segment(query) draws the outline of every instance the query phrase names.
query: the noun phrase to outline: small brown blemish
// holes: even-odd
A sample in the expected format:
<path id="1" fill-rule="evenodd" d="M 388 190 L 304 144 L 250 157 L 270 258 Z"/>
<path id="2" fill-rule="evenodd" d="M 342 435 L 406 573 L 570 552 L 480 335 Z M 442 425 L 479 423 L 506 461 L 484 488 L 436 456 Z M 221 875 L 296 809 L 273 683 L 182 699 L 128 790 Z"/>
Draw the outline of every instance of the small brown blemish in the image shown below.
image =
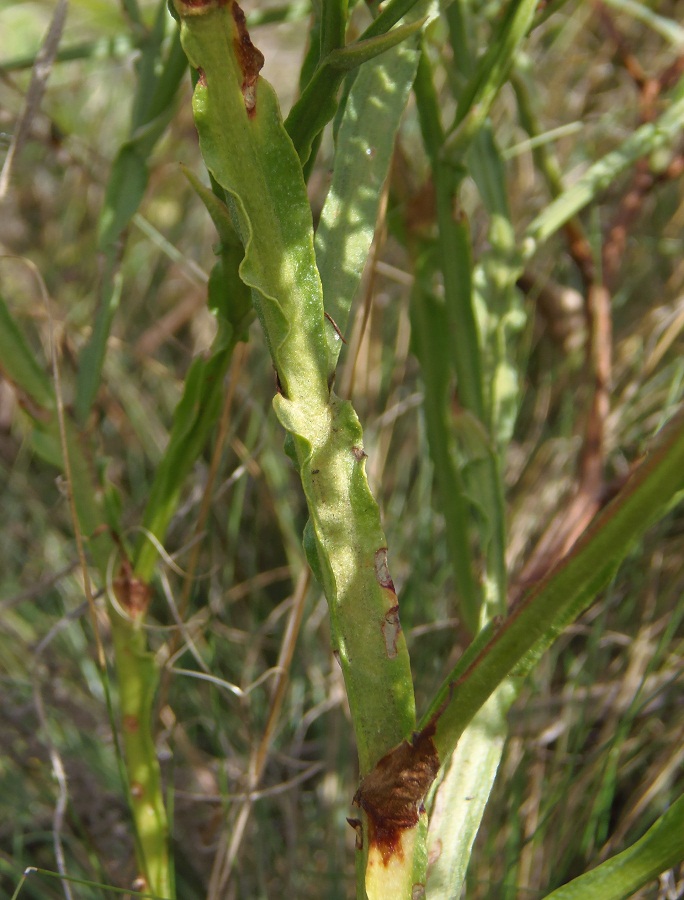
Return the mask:
<path id="1" fill-rule="evenodd" d="M 234 45 L 237 59 L 243 74 L 242 90 L 246 110 L 250 119 L 256 114 L 257 84 L 259 73 L 264 64 L 264 55 L 253 45 L 246 26 L 245 14 L 237 3 L 233 1 L 231 10 L 237 29 L 237 35 L 234 39 Z"/>
<path id="2" fill-rule="evenodd" d="M 439 770 L 439 757 L 433 741 L 435 727 L 433 723 L 422 731 L 414 733 L 410 741 L 404 740 L 378 761 L 374 768 L 362 781 L 354 797 L 354 803 L 365 811 L 368 818 L 369 832 L 369 850 L 376 847 L 384 864 L 388 865 L 392 857 L 403 853 L 401 845 L 402 832 L 416 826 L 423 806 L 423 800 Z"/>
<path id="3" fill-rule="evenodd" d="M 365 452 L 362 447 L 354 446 L 352 448 L 352 453 L 357 461 L 360 462 L 365 458 L 367 458 L 367 454 Z"/>
<path id="4" fill-rule="evenodd" d="M 441 856 L 443 847 L 441 838 L 437 838 L 431 846 L 428 855 L 428 865 L 431 866 L 437 862 Z"/>
<path id="5" fill-rule="evenodd" d="M 385 643 L 387 657 L 393 660 L 397 655 L 397 641 L 398 637 L 401 632 L 401 626 L 399 616 L 399 607 L 397 603 L 385 614 L 384 621 L 381 627 Z"/>
<path id="6" fill-rule="evenodd" d="M 125 715 L 122 722 L 124 730 L 130 733 L 134 733 L 138 731 L 139 727 L 139 721 L 137 716 L 131 715 Z"/>
<path id="7" fill-rule="evenodd" d="M 225 5 L 228 0 L 176 0 L 175 5 L 180 16 L 198 16 L 210 11 L 211 9 Z"/>
<path id="8" fill-rule="evenodd" d="M 151 599 L 151 590 L 150 586 L 134 576 L 130 561 L 125 557 L 121 564 L 118 575 L 113 581 L 113 591 L 116 598 L 121 607 L 130 618 L 135 620 L 141 618 L 145 615 Z"/>
<path id="9" fill-rule="evenodd" d="M 380 547 L 375 554 L 375 569 L 376 579 L 381 586 L 390 590 L 394 593 L 396 593 L 394 585 L 388 568 L 387 557 L 388 552 L 386 547 Z"/>
<path id="10" fill-rule="evenodd" d="M 130 788 L 131 796 L 135 799 L 141 799 L 144 795 L 145 791 L 143 785 L 138 782 L 131 782 Z"/>
<path id="11" fill-rule="evenodd" d="M 359 851 L 363 850 L 363 833 L 361 820 L 357 818 L 349 818 L 348 816 L 347 821 L 354 830 L 356 834 L 355 843 L 355 849 Z"/>
<path id="12" fill-rule="evenodd" d="M 203 69 L 201 67 L 197 69 L 198 77 L 198 84 L 202 87 L 206 87 L 207 85 L 206 75 Z"/>

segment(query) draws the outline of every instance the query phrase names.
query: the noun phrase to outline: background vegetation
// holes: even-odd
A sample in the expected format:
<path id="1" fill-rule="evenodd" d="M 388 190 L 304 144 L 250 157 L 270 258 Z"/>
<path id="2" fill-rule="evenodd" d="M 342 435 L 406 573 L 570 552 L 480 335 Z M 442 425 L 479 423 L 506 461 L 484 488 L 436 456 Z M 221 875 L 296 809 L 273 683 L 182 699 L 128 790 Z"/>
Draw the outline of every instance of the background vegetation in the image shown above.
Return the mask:
<path id="1" fill-rule="evenodd" d="M 232 359 L 225 420 L 186 485 L 166 543 L 146 637 L 165 669 L 157 702 L 157 746 L 173 815 L 173 849 L 179 898 L 202 897 L 228 854 L 234 868 L 226 897 L 351 897 L 354 833 L 345 822 L 357 783 L 356 754 L 340 671 L 330 652 L 327 608 L 318 585 L 308 582 L 301 538 L 307 513 L 271 407 L 275 376 L 260 332 L 256 329 Z M 12 312 L 49 371 L 52 342 L 58 346 L 64 402 L 75 402 L 79 356 L 91 335 L 98 292 L 114 259 L 121 291 L 97 397 L 85 426 L 102 470 L 120 493 L 127 527 L 137 529 L 191 361 L 210 346 L 216 325 L 206 306 L 206 283 L 214 258 L 215 230 L 178 164 L 202 172 L 185 75 L 173 116 L 148 148 L 149 185 L 125 232 L 103 247 L 102 211 L 113 162 L 130 136 L 142 52 L 158 5 L 120 5 L 73 1 L 42 103 L 25 121 L 28 129 L 2 196 L 0 286 Z M 535 578 L 558 556 L 565 528 L 614 492 L 682 396 L 684 307 L 684 145 L 634 163 L 582 215 L 583 232 L 561 232 L 541 249 L 519 283 L 513 362 L 521 380 L 520 407 L 504 470 L 513 592 Z M 468 898 L 536 898 L 636 840 L 682 791 L 682 509 L 675 509 L 633 549 L 606 594 L 545 654 L 509 715 L 510 736 L 468 873 Z M 113 745 L 63 485 L 27 439 L 25 399 L 4 382 L 0 384 L 0 459 L 3 521 L 0 566 L 0 894 L 10 897 L 27 865 L 54 870 L 56 829 L 69 875 L 114 886 L 129 887 L 136 874 L 129 815 Z M 352 399 L 364 426 L 370 483 L 382 510 L 421 711 L 471 638 L 460 616 L 424 416 L 425 387 L 411 341 L 412 248 L 434 235 L 434 189 L 413 100 L 403 121 L 374 243 L 337 373 L 337 392 Z M 503 161 L 511 219 L 519 236 L 552 195 L 664 108 L 662 96 L 684 69 L 684 39 L 673 2 L 644 6 L 553 3 L 539 17 L 491 114 Z M 25 107 L 31 67 L 53 11 L 49 2 L 0 7 L 0 124 L 7 146 Z M 294 99 L 307 38 L 308 8 L 295 3 L 246 9 L 253 41 L 267 57 L 263 75 L 276 86 L 285 113 Z M 458 68 L 441 22 L 430 31 L 429 45 L 443 113 L 448 119 Z M 473 181 L 466 181 L 461 197 L 477 259 L 489 250 L 489 220 Z M 315 218 L 321 210 L 329 179 L 333 143 L 327 134 L 308 184 Z M 475 37 L 482 48 L 501 8 L 483 2 L 472 9 Z M 636 897 L 682 897 L 682 874 L 673 870 Z M 22 897 L 63 897 L 60 881 L 43 876 L 26 881 Z M 599 320 L 606 326 L 594 344 L 595 368 L 586 361 L 587 335 Z M 586 307 L 597 280 L 608 286 L 609 303 Z M 291 610 L 302 600 L 303 616 L 294 647 Z M 67 801 L 60 821 L 56 817 L 62 765 Z M 105 888 L 78 887 L 77 897 L 111 896 Z M 259 794 L 247 801 L 244 788 L 260 770 Z M 178 672 L 198 668 L 200 658 L 214 682 Z M 355 10 L 351 31 L 366 27 L 367 12 Z M 51 300 L 44 303 L 37 272 Z"/>

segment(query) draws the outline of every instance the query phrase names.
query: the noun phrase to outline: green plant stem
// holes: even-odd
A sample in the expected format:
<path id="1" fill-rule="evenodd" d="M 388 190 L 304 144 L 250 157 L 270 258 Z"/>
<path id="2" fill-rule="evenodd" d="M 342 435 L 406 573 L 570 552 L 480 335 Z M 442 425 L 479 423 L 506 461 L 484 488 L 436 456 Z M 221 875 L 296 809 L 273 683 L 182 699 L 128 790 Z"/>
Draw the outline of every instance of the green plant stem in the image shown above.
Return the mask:
<path id="1" fill-rule="evenodd" d="M 410 733 L 416 720 L 408 652 L 399 620 L 397 599 L 387 565 L 387 547 L 377 505 L 367 484 L 361 427 L 350 403 L 341 400 L 330 390 L 331 376 L 321 285 L 315 262 L 312 221 L 300 160 L 279 116 L 277 100 L 271 86 L 257 75 L 260 56 L 247 40 L 236 4 L 220 5 L 211 1 L 200 7 L 176 0 L 184 48 L 192 65 L 202 71 L 192 102 L 204 161 L 215 179 L 226 191 L 245 250 L 240 276 L 253 289 L 253 300 L 266 335 L 280 388 L 273 407 L 289 435 L 290 453 L 299 471 L 310 517 L 304 541 L 312 567 L 324 588 L 329 605 L 333 646 L 343 672 L 357 741 L 361 773 L 368 772 L 392 745 Z M 390 854 L 392 865 L 382 865 L 377 833 L 370 833 L 365 821 L 364 859 L 368 857 L 366 881 L 369 896 L 376 896 L 379 869 L 391 870 L 396 897 L 409 897 L 414 877 L 414 858 L 425 864 L 424 841 L 417 818 L 403 852 Z M 234 47 L 251 47 L 238 57 Z"/>

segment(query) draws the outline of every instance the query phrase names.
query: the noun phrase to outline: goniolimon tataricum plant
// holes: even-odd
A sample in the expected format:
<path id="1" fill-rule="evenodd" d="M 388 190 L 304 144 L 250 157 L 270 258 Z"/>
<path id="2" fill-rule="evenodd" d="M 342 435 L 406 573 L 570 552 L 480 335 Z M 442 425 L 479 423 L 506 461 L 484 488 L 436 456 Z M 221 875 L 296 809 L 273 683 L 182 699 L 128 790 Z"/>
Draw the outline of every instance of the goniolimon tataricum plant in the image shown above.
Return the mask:
<path id="1" fill-rule="evenodd" d="M 512 296 L 523 259 L 549 222 L 532 223 L 528 245 L 516 253 L 505 218 L 505 201 L 493 189 L 489 197 L 498 228 L 480 291 L 499 292 L 500 322 L 493 351 L 484 344 L 489 336 L 478 322 L 466 223 L 453 208 L 470 152 L 481 154 L 478 175 L 498 163 L 488 129 L 488 111 L 531 24 L 535 3 L 510 3 L 488 51 L 471 69 L 448 134 L 441 125 L 428 54 L 420 39 L 435 11 L 427 5 L 390 3 L 360 38 L 345 46 L 346 4 L 323 3 L 319 11 L 320 51 L 298 102 L 284 122 L 272 87 L 259 75 L 264 59 L 251 40 L 236 2 L 174 0 L 184 50 L 196 77 L 192 109 L 202 152 L 215 192 L 245 251 L 237 272 L 250 293 L 269 347 L 278 385 L 273 408 L 286 434 L 286 448 L 300 476 L 309 516 L 303 538 L 309 562 L 328 599 L 333 651 L 342 669 L 358 749 L 360 784 L 355 795 L 358 898 L 459 897 L 467 861 L 501 752 L 505 716 L 522 679 L 556 637 L 608 583 L 633 540 L 670 506 L 684 484 L 684 432 L 681 415 L 665 430 L 653 452 L 558 565 L 507 606 L 500 454 L 511 427 L 512 369 L 504 341 L 517 330 Z M 368 486 L 362 427 L 350 402 L 335 393 L 335 368 L 351 302 L 368 252 L 394 134 L 411 85 L 415 91 L 424 139 L 433 168 L 440 233 L 436 254 L 417 277 L 415 324 L 417 353 L 438 393 L 448 381 L 438 369 L 450 363 L 429 341 L 437 329 L 452 335 L 461 412 L 452 456 L 448 444 L 439 451 L 439 396 L 433 396 L 432 449 L 444 478 L 452 478 L 453 503 L 464 511 L 475 502 L 483 512 L 484 578 L 477 586 L 468 559 L 465 521 L 451 521 L 457 583 L 463 586 L 464 615 L 477 635 L 426 710 L 416 719 L 412 675 L 377 504 Z M 683 806 L 680 800 L 640 843 L 552 896 L 593 897 L 623 896 L 683 856 Z M 324 126 L 336 116 L 336 148 L 332 183 L 316 236 L 304 181 Z M 430 304 L 428 268 L 441 267 L 447 304 Z M 497 353 L 498 381 L 487 381 L 487 350 Z M 670 134 L 682 99 L 667 110 Z M 576 211 L 567 200 L 555 228 Z M 463 795 L 466 782 L 471 809 L 465 813 Z"/>
<path id="2" fill-rule="evenodd" d="M 357 755 L 358 779 L 347 800 L 355 850 L 356 897 L 376 900 L 460 899 L 474 845 L 493 793 L 507 735 L 510 708 L 546 652 L 608 586 L 645 531 L 672 510 L 684 489 L 684 417 L 677 411 L 684 375 L 676 362 L 671 380 L 661 383 L 657 365 L 676 341 L 684 320 L 677 314 L 662 327 L 638 378 L 653 378 L 657 409 L 646 408 L 648 450 L 608 491 L 603 476 L 610 421 L 610 293 L 616 282 L 616 248 L 650 190 L 680 174 L 684 83 L 677 61 L 652 79 L 625 64 L 642 88 L 642 121 L 566 185 L 537 120 L 531 42 L 554 10 L 521 0 L 475 9 L 461 0 L 369 2 L 363 16 L 340 0 L 254 11 L 253 20 L 311 18 L 298 98 L 284 121 L 242 10 L 234 0 L 172 0 L 159 3 L 150 22 L 137 2 L 124 3 L 136 81 L 131 119 L 114 155 L 95 232 L 101 267 L 100 300 L 77 359 L 73 404 L 64 404 L 55 349 L 52 378 L 46 375 L 9 304 L 0 295 L 0 370 L 17 392 L 35 458 L 63 471 L 96 642 L 99 675 L 92 693 L 106 699 L 114 751 L 133 826 L 130 854 L 138 874 L 131 894 L 176 900 L 190 884 L 207 886 L 209 900 L 231 896 L 239 847 L 262 779 L 296 648 L 309 575 L 298 580 L 277 664 L 242 689 L 216 675 L 225 631 L 203 634 L 205 609 L 187 617 L 198 557 L 184 571 L 186 593 L 159 637 L 150 606 L 166 585 L 158 561 L 183 572 L 164 550 L 192 471 L 219 430 L 205 495 L 211 496 L 235 382 L 257 318 L 275 371 L 273 410 L 306 503 L 303 543 L 308 565 L 327 602 L 332 654 L 340 666 Z M 122 260 L 133 223 L 178 263 L 182 255 L 138 213 L 161 138 L 175 118 L 188 63 L 192 74 L 192 113 L 207 174 L 183 166 L 183 177 L 210 215 L 219 239 L 205 291 L 216 326 L 211 346 L 185 373 L 168 438 L 153 444 L 150 484 L 128 472 L 142 504 L 126 503 L 105 476 L 94 418 L 104 380 L 125 382 L 119 369 L 107 376 L 113 325 L 126 298 Z M 401 246 L 411 274 L 402 273 L 410 295 L 400 344 L 418 366 L 424 515 L 415 523 L 413 598 L 427 594 L 424 524 L 437 519 L 446 554 L 443 582 L 469 643 L 425 692 L 420 653 L 411 660 L 378 502 L 383 483 L 368 484 L 366 444 L 346 369 L 338 365 L 345 334 L 361 333 L 369 313 L 351 314 L 368 259 L 376 255 L 386 229 Z M 557 327 L 567 295 L 534 277 L 537 254 L 562 234 L 581 283 L 587 383 L 577 403 L 586 417 L 576 492 L 524 562 L 515 558 L 509 466 L 519 421 L 532 417 L 523 400 L 525 380 L 533 380 L 529 294 Z M 208 766 L 166 703 L 171 676 L 189 676 L 243 701 L 275 675 L 264 736 L 250 755 L 237 814 L 226 778 L 216 818 L 223 824 L 211 873 L 184 847 L 181 832 L 201 833 L 174 805 L 159 759 L 159 719 L 210 781 L 246 733 L 220 733 Z M 621 744 L 615 744 L 578 846 L 596 865 L 578 873 L 572 847 L 557 857 L 538 894 L 561 900 L 627 899 L 684 858 L 684 798 L 679 795 L 616 851 L 605 844 Z M 513 104 L 525 147 L 551 198 L 538 215 L 517 213 L 506 169 L 517 148 L 499 149 L 495 103 L 503 92 Z M 299 570 L 299 528 L 286 496 L 280 448 L 260 458 L 289 552 L 288 575 Z M 587 227 L 579 215 L 633 170 L 638 175 L 612 228 Z M 331 139 L 333 154 L 325 202 L 313 217 L 307 190 L 321 148 Z M 516 819 L 506 830 L 505 900 L 517 892 L 516 851 L 527 842 Z M 64 895 L 86 886 L 68 873 L 60 833 L 68 805 L 62 793 L 52 829 Z M 679 49 L 682 29 L 649 9 L 629 12 Z M 201 739 L 210 746 L 226 710 L 217 703 L 208 716 L 195 704 Z M 249 410 L 250 448 L 236 440 L 245 469 L 266 427 L 260 411 Z M 66 4 L 59 2 L 43 59 L 56 60 Z M 238 502 L 229 514 L 234 568 L 243 543 Z M 265 634 L 255 611 L 250 630 L 231 629 L 250 650 Z M 407 109 L 416 160 L 396 140 Z M 391 190 L 400 196 L 412 214 L 386 214 Z M 331 862 L 333 897 L 353 891 Z M 643 413 L 631 391 L 619 398 L 635 420 Z M 211 531 L 203 504 L 193 542 Z M 671 640 L 684 614 L 680 608 L 663 629 Z M 63 61 L 100 50 L 83 45 L 63 53 Z M 191 651 L 199 669 L 175 667 Z M 86 838 L 78 860 L 96 858 Z M 465 208 L 482 210 L 482 218 L 469 223 Z M 57 743 L 41 720 L 51 751 Z M 340 755 L 348 745 L 331 737 Z"/>

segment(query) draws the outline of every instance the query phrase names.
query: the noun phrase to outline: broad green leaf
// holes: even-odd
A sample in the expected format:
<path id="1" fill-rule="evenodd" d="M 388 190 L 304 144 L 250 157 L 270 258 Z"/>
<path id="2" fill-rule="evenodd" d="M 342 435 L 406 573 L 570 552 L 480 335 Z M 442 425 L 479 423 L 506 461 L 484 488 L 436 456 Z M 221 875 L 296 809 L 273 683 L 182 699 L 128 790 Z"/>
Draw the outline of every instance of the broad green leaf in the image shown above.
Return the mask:
<path id="1" fill-rule="evenodd" d="M 412 347 L 420 363 L 425 389 L 423 407 L 429 444 L 439 491 L 439 501 L 445 517 L 446 542 L 452 566 L 460 612 L 473 634 L 478 631 L 481 597 L 474 576 L 468 526 L 470 509 L 453 442 L 450 413 L 451 359 L 448 323 L 445 306 L 426 290 L 419 275 L 411 299 Z"/>

